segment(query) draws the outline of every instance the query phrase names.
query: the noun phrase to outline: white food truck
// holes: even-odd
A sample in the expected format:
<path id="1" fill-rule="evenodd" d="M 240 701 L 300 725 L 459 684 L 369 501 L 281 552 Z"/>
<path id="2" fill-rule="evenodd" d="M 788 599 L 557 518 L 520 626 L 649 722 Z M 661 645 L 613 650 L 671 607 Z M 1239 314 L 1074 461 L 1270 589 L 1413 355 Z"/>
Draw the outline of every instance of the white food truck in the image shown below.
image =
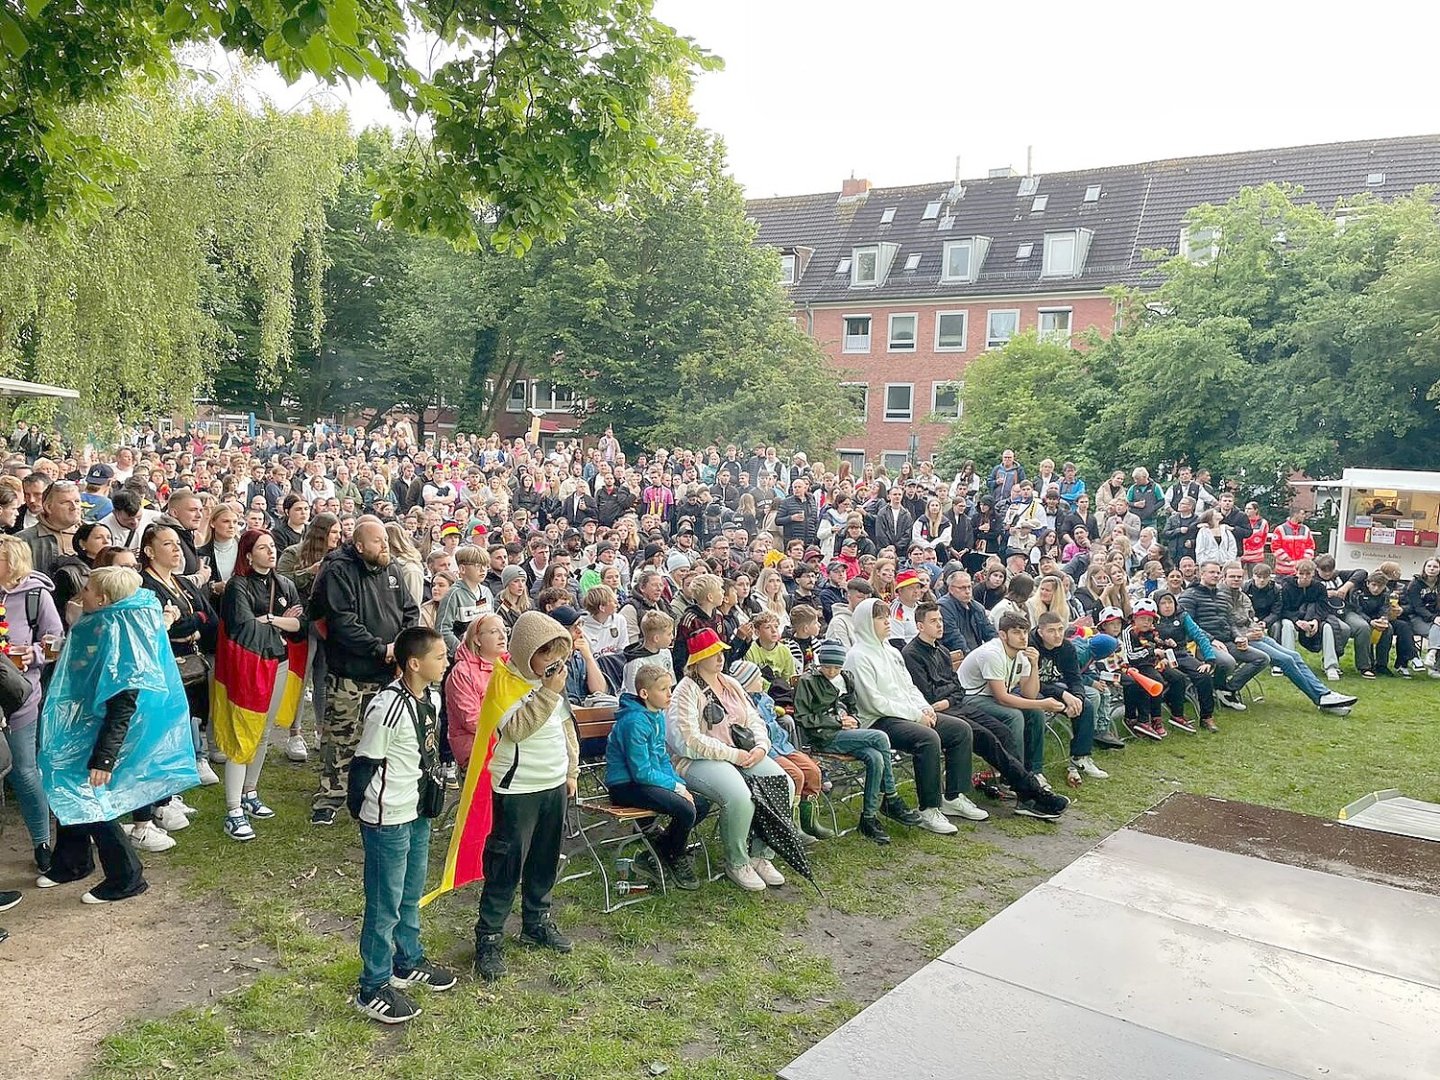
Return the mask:
<path id="1" fill-rule="evenodd" d="M 1338 490 L 1340 502 L 1336 528 L 1332 533 L 1330 551 L 1342 569 L 1376 569 L 1383 561 L 1397 561 L 1408 578 L 1419 572 L 1426 560 L 1440 552 L 1440 472 L 1358 469 L 1344 469 L 1341 481 L 1325 485 Z"/>

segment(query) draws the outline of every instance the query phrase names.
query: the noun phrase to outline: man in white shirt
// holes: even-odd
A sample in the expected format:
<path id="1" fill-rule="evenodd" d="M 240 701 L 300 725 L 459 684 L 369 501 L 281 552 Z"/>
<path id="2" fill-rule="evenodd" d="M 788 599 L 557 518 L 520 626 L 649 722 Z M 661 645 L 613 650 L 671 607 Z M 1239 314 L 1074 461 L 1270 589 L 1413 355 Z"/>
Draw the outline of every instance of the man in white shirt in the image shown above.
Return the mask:
<path id="1" fill-rule="evenodd" d="M 1040 696 L 1038 650 L 1027 645 L 1029 622 L 1022 616 L 1008 612 L 999 617 L 996 638 L 967 653 L 957 673 L 967 700 L 1006 725 L 1012 735 L 1008 749 L 1048 787 L 1042 773 L 1044 753 L 1045 713 L 1064 711 L 1064 702 Z"/>

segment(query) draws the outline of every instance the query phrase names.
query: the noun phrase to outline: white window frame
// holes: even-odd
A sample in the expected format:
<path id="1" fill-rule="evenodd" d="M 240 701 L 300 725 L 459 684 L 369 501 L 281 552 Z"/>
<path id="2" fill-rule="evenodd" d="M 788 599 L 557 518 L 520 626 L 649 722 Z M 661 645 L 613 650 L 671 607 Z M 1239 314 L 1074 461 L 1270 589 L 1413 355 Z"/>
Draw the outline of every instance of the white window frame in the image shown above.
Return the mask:
<path id="1" fill-rule="evenodd" d="M 850 382 L 841 382 L 842 389 L 859 387 L 863 391 L 860 411 L 856 414 L 856 419 L 864 422 L 868 420 L 869 391 L 870 387 L 867 382 Z"/>
<path id="2" fill-rule="evenodd" d="M 850 266 L 852 287 L 874 287 L 878 285 L 880 280 L 880 260 L 881 254 L 878 245 L 855 247 L 852 252 L 852 261 Z M 861 278 L 861 267 L 865 256 L 873 256 L 874 277 L 869 279 Z"/>
<path id="3" fill-rule="evenodd" d="M 507 391 L 505 406 L 505 411 L 509 413 L 518 413 L 526 411 L 531 401 L 531 385 L 527 379 L 514 379 Z M 523 402 L 517 405 L 512 390 L 517 386 L 522 387 Z"/>
<path id="4" fill-rule="evenodd" d="M 532 381 L 534 402 L 535 408 L 548 412 L 570 412 L 574 405 L 576 400 L 573 390 L 558 384 L 545 384 L 546 389 L 542 397 L 541 384 L 537 381 Z M 569 391 L 570 396 L 566 398 L 557 397 L 555 393 L 556 389 L 564 389 Z"/>
<path id="5" fill-rule="evenodd" d="M 884 388 L 884 399 L 882 403 L 882 419 L 888 423 L 913 423 L 915 407 L 915 383 L 885 383 Z M 909 407 L 905 415 L 891 415 L 892 411 L 890 407 L 890 391 L 894 388 L 905 388 L 909 390 Z"/>
<path id="6" fill-rule="evenodd" d="M 893 223 L 897 209 L 897 207 L 891 206 L 884 209 L 882 213 L 880 224 L 884 225 Z"/>
<path id="7" fill-rule="evenodd" d="M 904 269 L 907 273 L 917 271 L 920 267 L 923 257 L 923 253 L 910 253 L 907 257 Z"/>
<path id="8" fill-rule="evenodd" d="M 1095 184 L 1093 185 L 1088 185 L 1085 194 L 1083 201 L 1087 203 L 1098 202 L 1102 194 L 1102 184 Z"/>
<path id="9" fill-rule="evenodd" d="M 974 281 L 976 246 L 973 237 L 959 240 L 947 241 L 944 245 L 942 256 L 941 280 L 945 282 L 970 282 Z M 959 276 L 951 274 L 951 250 L 963 246 L 967 251 L 967 270 L 965 275 Z"/>
<path id="10" fill-rule="evenodd" d="M 938 218 L 942 203 L 941 201 L 937 200 L 927 203 L 922 215 L 922 220 L 934 220 Z"/>
<path id="11" fill-rule="evenodd" d="M 1020 326 L 1020 309 L 989 309 L 986 313 L 986 350 L 1001 348 L 1019 332 Z M 1003 339 L 996 338 L 992 332 L 992 317 L 997 314 L 1006 314 L 1014 316 L 1014 329 L 1010 337 Z"/>
<path id="12" fill-rule="evenodd" d="M 842 352 L 856 354 L 868 354 L 871 350 L 873 342 L 873 316 L 867 313 L 842 314 Z M 847 323 L 851 319 L 861 319 L 865 319 L 869 324 L 869 330 L 865 336 L 864 348 L 852 345 Z"/>
<path id="13" fill-rule="evenodd" d="M 796 255 L 792 253 L 781 254 L 781 283 L 785 285 L 791 285 L 795 283 L 798 260 Z"/>
<path id="14" fill-rule="evenodd" d="M 931 415 L 947 422 L 956 422 L 963 416 L 964 404 L 963 396 L 965 384 L 965 379 L 956 380 L 938 380 L 932 384 L 932 392 Z M 942 388 L 954 388 L 957 399 L 954 415 L 941 414 L 938 405 L 938 395 Z"/>
<path id="15" fill-rule="evenodd" d="M 1048 205 L 1049 194 L 1036 195 L 1032 201 L 1031 213 L 1041 213 L 1045 211 Z"/>
<path id="16" fill-rule="evenodd" d="M 1178 241 L 1178 254 L 1193 265 L 1206 265 L 1219 255 L 1221 234 L 1218 226 L 1209 226 L 1193 229 L 1188 225 L 1183 225 L 1180 230 Z M 1204 246 L 1204 234 L 1208 234 L 1209 244 Z M 1199 245 L 1191 242 L 1199 237 Z"/>
<path id="17" fill-rule="evenodd" d="M 1073 335 L 1073 307 L 1045 307 L 1037 309 L 1037 318 L 1036 327 L 1039 340 L 1067 344 Z M 1066 328 L 1063 334 L 1057 331 L 1044 331 L 1043 324 L 1045 315 L 1057 315 L 1063 313 L 1066 317 Z"/>
<path id="18" fill-rule="evenodd" d="M 888 318 L 887 335 L 887 352 L 915 352 L 918 348 L 918 312 L 902 312 L 898 313 L 891 313 Z M 895 320 L 907 318 L 913 320 L 911 337 L 909 346 L 895 344 Z"/>
<path id="19" fill-rule="evenodd" d="M 943 310 L 935 312 L 934 351 L 939 352 L 964 352 L 968 345 L 968 310 Z M 961 341 L 959 345 L 942 345 L 940 329 L 942 320 L 949 316 L 958 316 L 962 318 L 962 330 L 960 335 Z"/>
<path id="20" fill-rule="evenodd" d="M 1068 278 L 1077 276 L 1079 252 L 1079 239 L 1074 230 L 1063 232 L 1047 233 L 1044 238 L 1042 269 L 1041 277 L 1057 277 Z M 1068 270 L 1060 270 L 1054 267 L 1052 249 L 1063 241 L 1070 245 L 1071 256 Z"/>

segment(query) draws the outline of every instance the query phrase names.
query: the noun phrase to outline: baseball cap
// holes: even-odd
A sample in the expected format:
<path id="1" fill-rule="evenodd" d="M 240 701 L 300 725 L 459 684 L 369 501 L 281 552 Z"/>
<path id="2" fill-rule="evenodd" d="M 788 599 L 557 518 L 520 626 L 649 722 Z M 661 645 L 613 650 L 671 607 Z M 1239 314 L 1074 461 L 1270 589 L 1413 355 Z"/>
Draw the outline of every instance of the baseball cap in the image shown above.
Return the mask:
<path id="1" fill-rule="evenodd" d="M 85 483 L 92 485 L 102 484 L 113 479 L 114 471 L 110 466 L 102 463 L 98 463 L 91 466 L 85 476 Z"/>
<path id="2" fill-rule="evenodd" d="M 583 617 L 580 611 L 568 605 L 563 605 L 550 611 L 549 616 L 568 630 Z"/>

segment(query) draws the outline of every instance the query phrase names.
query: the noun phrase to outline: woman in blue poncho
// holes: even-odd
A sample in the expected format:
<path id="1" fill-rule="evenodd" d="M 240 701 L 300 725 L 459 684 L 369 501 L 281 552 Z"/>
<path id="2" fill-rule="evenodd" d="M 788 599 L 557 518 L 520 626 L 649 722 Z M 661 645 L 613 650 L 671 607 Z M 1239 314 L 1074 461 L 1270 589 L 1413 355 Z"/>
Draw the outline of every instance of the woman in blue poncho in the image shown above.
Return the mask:
<path id="1" fill-rule="evenodd" d="M 80 598 L 84 615 L 73 627 L 44 706 L 39 760 L 42 782 L 59 825 L 50 871 L 36 880 L 41 889 L 88 878 L 94 871 L 94 846 L 105 878 L 81 897 L 85 903 L 105 903 L 137 896 L 148 887 L 132 844 L 118 822 L 120 815 L 198 784 L 185 693 L 164 630 L 162 611 L 154 594 L 140 589 L 140 575 L 130 568 L 106 567 L 94 570 Z"/>

